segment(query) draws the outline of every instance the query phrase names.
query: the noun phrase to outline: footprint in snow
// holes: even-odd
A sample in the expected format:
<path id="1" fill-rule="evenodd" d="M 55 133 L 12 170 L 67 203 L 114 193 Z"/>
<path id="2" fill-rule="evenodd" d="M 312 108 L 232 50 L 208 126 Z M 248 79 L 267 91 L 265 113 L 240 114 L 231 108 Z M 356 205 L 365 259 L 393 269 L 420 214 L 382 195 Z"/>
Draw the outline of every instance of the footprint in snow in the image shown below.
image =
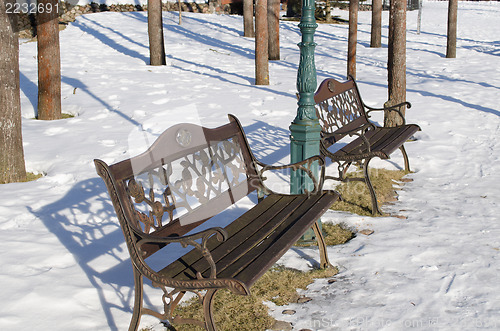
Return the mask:
<path id="1" fill-rule="evenodd" d="M 163 98 L 152 102 L 153 104 L 160 105 L 165 104 L 170 101 L 170 98 Z"/>
<path id="2" fill-rule="evenodd" d="M 52 136 L 63 133 L 68 132 L 68 129 L 61 127 L 55 127 L 47 129 L 44 133 L 47 136 Z"/>
<path id="3" fill-rule="evenodd" d="M 107 147 L 112 147 L 116 145 L 116 141 L 112 140 L 100 140 L 99 143 L 104 146 Z"/>
<path id="4" fill-rule="evenodd" d="M 147 95 L 162 95 L 167 94 L 167 91 L 165 90 L 158 90 L 160 91 L 155 91 L 147 93 Z"/>

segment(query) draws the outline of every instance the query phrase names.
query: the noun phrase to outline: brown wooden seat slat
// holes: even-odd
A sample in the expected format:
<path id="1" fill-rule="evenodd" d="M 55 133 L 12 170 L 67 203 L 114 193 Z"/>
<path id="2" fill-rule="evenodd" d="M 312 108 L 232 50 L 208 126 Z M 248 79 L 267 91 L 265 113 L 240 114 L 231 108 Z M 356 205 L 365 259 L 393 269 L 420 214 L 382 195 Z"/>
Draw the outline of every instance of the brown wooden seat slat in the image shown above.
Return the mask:
<path id="1" fill-rule="evenodd" d="M 242 128 L 237 119 L 230 115 L 230 123 L 214 129 L 205 128 L 192 124 L 181 123 L 165 130 L 148 150 L 137 156 L 109 166 L 101 160 L 95 160 L 96 170 L 103 179 L 107 187 L 128 247 L 133 266 L 135 290 L 135 304 L 129 331 L 137 330 L 142 314 L 149 314 L 172 323 L 192 323 L 192 320 L 174 317 L 174 310 L 185 291 L 191 291 L 203 297 L 204 326 L 209 330 L 216 330 L 212 312 L 212 299 L 217 290 L 227 288 L 236 294 L 249 294 L 250 286 L 270 268 L 339 197 L 338 192 L 322 190 L 323 177 L 313 181 L 315 188 L 311 193 L 292 195 L 274 193 L 265 187 L 263 172 L 289 168 L 307 175 L 315 166 L 324 166 L 323 157 L 315 156 L 293 165 L 273 167 L 257 161 L 250 150 Z M 244 214 L 232 221 L 223 229 L 214 227 L 200 232 L 198 227 L 221 213 L 240 199 L 254 191 L 263 192 L 267 196 Z M 144 277 L 163 290 L 164 314 L 143 307 L 143 281 Z M 179 258 L 168 256 L 169 264 L 160 266 L 160 272 L 155 272 L 148 262 L 161 260 L 153 257 L 160 252 L 170 255 L 174 243 L 195 247 Z M 314 230 L 319 239 L 320 265 L 326 268 L 329 264 L 322 235 L 315 225 Z M 219 241 L 217 236 L 224 233 L 225 241 Z M 210 267 L 212 260 L 215 265 L 216 273 Z"/>
<path id="2" fill-rule="evenodd" d="M 212 250 L 212 256 L 216 262 L 218 278 L 235 278 L 251 286 L 261 275 L 259 271 L 265 271 L 280 258 L 283 253 L 295 243 L 305 230 L 311 227 L 312 223 L 334 202 L 338 199 L 338 195 L 331 192 L 316 196 L 294 198 L 301 200 L 301 204 L 292 204 L 290 199 L 281 199 L 282 206 L 277 207 L 282 210 L 269 220 L 257 231 L 246 226 L 248 221 L 244 215 L 230 225 L 239 224 L 238 236 L 232 237 L 227 241 L 222 243 Z M 196 279 L 196 273 L 200 272 L 205 278 L 209 276 L 209 266 L 198 250 L 193 250 L 177 260 L 175 265 L 184 267 L 182 271 L 171 277 L 177 279 Z M 163 275 L 171 275 L 173 271 L 166 268 L 159 273 Z M 191 263 L 194 257 L 198 258 L 197 262 Z M 316 213 L 318 217 L 313 217 L 312 213 Z M 268 259 L 274 255 L 277 259 Z M 268 256 L 262 257 L 263 252 Z M 267 268 L 263 263 L 269 264 Z M 284 204 L 287 208 L 282 208 Z"/>
<path id="3" fill-rule="evenodd" d="M 287 197 L 274 194 L 267 197 L 259 204 L 251 209 L 227 226 L 225 229 L 228 233 L 229 239 L 224 242 L 220 242 L 214 237 L 210 238 L 207 244 L 207 248 L 211 251 L 212 257 L 217 264 L 221 265 L 220 260 L 225 257 L 227 253 L 233 250 L 240 245 L 252 235 L 262 230 L 270 221 L 275 215 L 288 206 L 294 206 L 293 201 L 298 197 L 289 196 Z M 194 249 L 159 272 L 163 275 L 178 279 L 195 279 L 197 271 L 204 273 L 209 267 L 206 259 L 201 256 L 200 251 Z M 185 267 L 188 264 L 189 268 Z"/>
<path id="4" fill-rule="evenodd" d="M 405 163 L 405 170 L 410 172 L 408 157 L 404 148 L 404 143 L 421 128 L 414 124 L 404 124 L 406 119 L 402 118 L 403 124 L 395 127 L 382 127 L 370 121 L 366 107 L 361 98 L 356 82 L 352 78 L 345 82 L 340 82 L 334 79 L 325 79 L 320 85 L 315 94 L 316 112 L 322 127 L 321 133 L 323 141 L 321 149 L 322 154 L 338 164 L 339 173 L 338 177 L 328 176 L 328 179 L 349 180 L 345 175 L 349 166 L 354 162 L 362 161 L 364 166 L 364 180 L 370 192 L 372 200 L 372 214 L 380 213 L 376 196 L 367 170 L 369 161 L 374 157 L 378 157 L 382 159 L 388 159 L 393 152 L 398 148 L 402 151 Z M 337 150 L 331 146 L 341 141 L 345 136 L 359 136 Z M 385 108 L 378 110 L 395 111 L 394 109 Z M 411 104 L 405 103 L 409 108 Z M 377 110 L 369 107 L 371 111 Z M 366 141 L 370 143 L 368 147 Z"/>
<path id="5" fill-rule="evenodd" d="M 276 228 L 283 219 L 285 219 L 303 203 L 304 196 L 298 197 L 292 197 L 288 196 L 281 199 L 258 219 L 252 220 L 244 215 L 233 222 L 236 223 L 241 223 L 241 230 L 231 238 L 211 252 L 214 259 L 216 261 L 218 277 L 232 277 L 231 275 L 221 276 L 226 267 L 230 265 L 239 259 L 244 259 L 248 258 L 247 254 L 251 252 L 254 247 L 259 244 L 262 239 L 270 235 Z M 199 268 L 197 264 L 193 266 L 208 277 L 208 270 L 201 267 L 202 263 Z M 254 226 L 254 223 L 259 226 Z"/>
<path id="6" fill-rule="evenodd" d="M 233 277 L 251 286 L 268 269 L 299 239 L 302 235 L 338 198 L 337 194 L 325 192 L 321 196 L 315 197 L 314 201 L 308 201 L 308 209 L 299 217 L 292 216 L 284 220 L 272 235 L 267 238 L 252 250 L 251 256 L 256 256 L 253 260 L 246 258 L 247 262 L 240 258 L 240 263 L 231 263 L 225 270 L 221 272 L 221 277 L 227 275 L 234 274 L 238 269 L 238 273 Z M 297 216 L 301 214 L 303 210 L 297 212 Z"/>
<path id="7" fill-rule="evenodd" d="M 419 126 L 411 124 L 412 125 L 408 125 L 392 128 L 377 128 L 366 133 L 365 136 L 368 140 L 370 144 L 370 149 L 373 154 L 382 158 L 389 158 L 390 155 L 414 134 L 419 130 Z M 347 155 L 357 155 L 369 153 L 364 140 L 359 137 L 332 154 L 340 158 Z"/>

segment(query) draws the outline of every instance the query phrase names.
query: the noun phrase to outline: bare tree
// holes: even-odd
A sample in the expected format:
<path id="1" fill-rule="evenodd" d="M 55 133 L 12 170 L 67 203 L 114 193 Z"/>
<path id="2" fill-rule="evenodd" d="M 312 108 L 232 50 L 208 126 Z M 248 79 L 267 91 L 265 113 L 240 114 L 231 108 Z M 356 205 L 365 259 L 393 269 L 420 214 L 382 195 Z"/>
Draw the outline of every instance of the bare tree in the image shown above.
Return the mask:
<path id="1" fill-rule="evenodd" d="M 356 78 L 356 55 L 357 33 L 358 12 L 359 4 L 359 0 L 349 0 L 349 23 L 348 46 L 348 56 L 347 71 L 347 75 Z"/>
<path id="2" fill-rule="evenodd" d="M 375 48 L 381 48 L 381 39 L 382 17 L 382 0 L 372 0 L 372 11 L 371 34 L 371 38 L 370 47 Z"/>
<path id="3" fill-rule="evenodd" d="M 456 58 L 456 52 L 457 30 L 457 18 L 458 4 L 458 0 L 449 0 L 448 11 L 447 39 L 447 45 L 446 58 Z"/>
<path id="4" fill-rule="evenodd" d="M 247 37 L 251 37 L 251 38 L 255 37 L 254 22 L 254 7 L 253 0 L 243 0 L 243 5 L 244 27 L 244 36 Z"/>
<path id="5" fill-rule="evenodd" d="M 267 0 L 256 0 L 256 27 L 255 50 L 255 57 L 256 85 L 269 85 L 268 52 L 268 35 L 267 12 Z"/>
<path id="6" fill-rule="evenodd" d="M 161 0 L 148 0 L 148 33 L 149 39 L 150 61 L 150 65 L 166 65 L 165 51 L 164 42 L 163 32 L 162 13 L 162 4 Z"/>
<path id="7" fill-rule="evenodd" d="M 332 0 L 326 0 L 325 7 L 325 20 L 327 23 L 331 23 L 333 20 L 331 12 L 331 5 L 330 1 Z"/>
<path id="8" fill-rule="evenodd" d="M 182 23 L 182 7 L 181 0 L 178 0 L 178 4 L 179 18 L 178 24 L 181 25 Z"/>
<path id="9" fill-rule="evenodd" d="M 407 4 L 406 0 L 391 0 L 390 8 L 389 29 L 388 60 L 388 100 L 385 105 L 392 106 L 406 101 L 406 12 Z M 390 127 L 402 124 L 402 119 L 395 111 L 386 111 L 384 118 L 384 126 Z M 403 105 L 400 110 L 404 117 L 405 112 L 405 108 Z"/>
<path id="10" fill-rule="evenodd" d="M 279 26 L 280 4 L 280 0 L 268 0 L 268 9 L 267 13 L 268 27 L 268 46 L 269 60 L 280 60 L 280 55 L 279 32 Z"/>
<path id="11" fill-rule="evenodd" d="M 5 183 L 22 181 L 26 179 L 26 175 L 22 139 L 20 95 L 19 74 L 19 47 L 17 29 L 17 16 L 14 14 L 7 14 L 6 4 L 14 5 L 15 0 L 0 0 L 0 76 L 2 80 L 0 86 L 0 184 Z"/>
<path id="12" fill-rule="evenodd" d="M 62 118 L 61 107 L 61 74 L 60 55 L 59 32 L 58 15 L 57 8 L 58 0 L 38 0 L 38 7 L 44 9 L 38 11 L 37 18 L 37 39 L 38 61 L 38 119 L 43 120 L 53 120 Z"/>

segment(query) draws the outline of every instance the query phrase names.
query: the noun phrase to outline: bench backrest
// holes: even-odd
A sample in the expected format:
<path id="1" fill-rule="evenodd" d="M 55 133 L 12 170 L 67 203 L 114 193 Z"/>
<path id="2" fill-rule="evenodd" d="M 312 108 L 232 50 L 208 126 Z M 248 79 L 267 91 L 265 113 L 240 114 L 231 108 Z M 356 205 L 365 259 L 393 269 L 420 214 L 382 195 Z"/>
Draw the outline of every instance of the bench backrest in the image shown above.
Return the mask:
<path id="1" fill-rule="evenodd" d="M 235 117 L 230 116 L 230 122 L 223 126 L 211 129 L 192 124 L 178 124 L 168 129 L 160 135 L 147 151 L 135 157 L 107 166 L 103 161 L 95 160 L 96 167 L 99 175 L 104 179 L 121 223 L 122 229 L 126 227 L 133 232 L 164 236 L 173 235 L 181 236 L 225 209 L 259 187 L 260 180 L 255 167 L 254 160 L 240 124 Z M 148 254 L 155 252 L 154 247 Z"/>
<path id="2" fill-rule="evenodd" d="M 367 118 L 363 103 L 360 97 L 355 81 L 351 79 L 345 82 L 340 82 L 334 79 L 325 79 L 320 85 L 314 97 L 316 105 L 316 111 L 323 133 L 334 133 L 338 134 L 335 140 L 341 139 L 347 132 L 367 125 L 369 122 Z"/>

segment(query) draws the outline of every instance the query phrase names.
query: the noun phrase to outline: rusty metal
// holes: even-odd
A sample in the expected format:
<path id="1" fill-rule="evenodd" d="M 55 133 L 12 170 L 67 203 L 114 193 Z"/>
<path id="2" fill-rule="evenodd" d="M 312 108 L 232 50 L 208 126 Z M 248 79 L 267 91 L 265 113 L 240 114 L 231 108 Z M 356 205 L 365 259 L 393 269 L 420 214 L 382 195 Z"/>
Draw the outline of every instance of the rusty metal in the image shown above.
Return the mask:
<path id="1" fill-rule="evenodd" d="M 142 315 L 147 314 L 177 324 L 190 323 L 204 327 L 208 330 L 216 330 L 212 306 L 213 298 L 219 289 L 226 288 L 235 294 L 249 295 L 249 287 L 305 232 L 332 203 L 339 198 L 338 193 L 321 191 L 324 174 L 324 161 L 320 155 L 291 165 L 279 166 L 270 166 L 256 160 L 249 147 L 240 124 L 235 117 L 230 117 L 230 123 L 215 129 L 208 129 L 191 124 L 180 124 L 167 129 L 147 151 L 137 156 L 109 166 L 101 160 L 94 160 L 97 172 L 105 182 L 124 235 L 133 265 L 135 292 L 134 310 L 129 330 L 137 330 Z M 281 249 L 270 253 L 262 252 L 255 269 L 250 267 L 241 281 L 237 276 L 241 271 L 220 276 L 220 271 L 232 267 L 224 263 L 218 264 L 210 250 L 227 242 L 230 236 L 225 229 L 214 227 L 189 235 L 189 232 L 251 192 L 258 190 L 269 196 L 283 199 L 264 185 L 265 172 L 283 169 L 300 170 L 310 177 L 315 187 L 301 195 L 289 195 L 290 202 L 299 199 L 293 209 L 303 205 L 304 201 L 310 201 L 312 211 L 309 216 L 294 216 L 304 227 L 288 236 L 273 238 L 264 225 L 259 230 L 257 241 L 249 243 L 246 249 L 248 263 L 255 260 L 254 248 L 265 247 L 258 244 L 269 238 L 271 247 L 278 240 L 282 240 Z M 155 271 L 148 265 L 146 258 L 173 243 L 193 247 L 196 258 L 191 266 L 184 260 L 178 262 L 189 270 L 190 274 L 184 271 L 176 271 L 177 265 L 169 264 L 163 270 Z M 175 308 L 186 291 L 194 292 L 203 304 L 204 321 L 185 319 L 174 314 Z M 143 277 L 150 280 L 154 286 L 162 290 L 163 313 L 143 307 Z M 319 232 L 321 266 L 329 266 L 324 240 Z M 264 214 L 266 208 L 272 208 L 275 204 L 263 201 L 255 206 L 257 215 Z M 295 218 L 284 214 L 281 218 L 275 217 L 262 223 L 284 222 Z M 316 178 L 313 169 L 320 165 L 322 169 L 321 176 Z M 207 267 L 199 270 L 195 263 Z M 238 223 L 246 227 L 247 221 Z M 288 200 L 281 200 L 289 207 Z M 283 232 L 289 228 L 283 225 Z M 263 204 L 270 207 L 259 207 Z"/>
<path id="2" fill-rule="evenodd" d="M 315 95 L 316 109 L 320 124 L 322 127 L 321 154 L 331 159 L 338 166 L 338 176 L 325 176 L 325 179 L 331 179 L 341 181 L 364 181 L 370 193 L 372 204 L 372 214 L 381 214 L 376 196 L 368 171 L 370 160 L 375 157 L 383 159 L 388 159 L 395 148 L 399 148 L 403 155 L 406 172 L 410 171 L 408 157 L 403 145 L 408 138 L 421 128 L 414 124 L 406 124 L 404 116 L 400 109 L 404 106 L 410 108 L 411 104 L 406 101 L 390 107 L 378 108 L 368 107 L 362 100 L 355 80 L 351 76 L 348 81 L 342 82 L 332 79 L 327 79 L 322 82 Z M 399 116 L 402 124 L 393 128 L 381 127 L 370 121 L 370 114 L 374 111 L 380 111 L 393 112 Z M 346 178 L 347 169 L 355 162 L 362 162 L 364 173 L 363 178 Z M 337 151 L 330 151 L 330 147 L 347 136 L 358 137 Z M 373 142 L 371 138 L 377 136 L 386 137 L 384 143 L 378 143 L 381 139 Z"/>

